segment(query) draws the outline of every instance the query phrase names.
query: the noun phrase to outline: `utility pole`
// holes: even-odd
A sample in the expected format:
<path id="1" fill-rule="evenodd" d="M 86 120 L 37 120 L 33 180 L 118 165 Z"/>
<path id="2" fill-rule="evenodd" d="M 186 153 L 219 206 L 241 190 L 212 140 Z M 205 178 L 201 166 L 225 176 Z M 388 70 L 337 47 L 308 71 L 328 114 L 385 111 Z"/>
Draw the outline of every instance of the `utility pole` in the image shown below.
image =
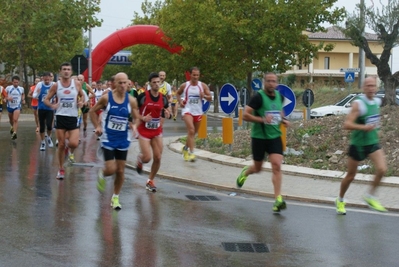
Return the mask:
<path id="1" fill-rule="evenodd" d="M 362 85 L 365 78 L 365 53 L 363 48 L 359 48 L 359 66 L 360 70 L 358 78 L 358 88 L 361 88 L 361 84 Z M 361 23 L 360 27 L 361 27 L 362 36 L 364 36 L 365 32 L 365 2 L 364 0 L 360 0 L 360 19 Z"/>
<path id="2" fill-rule="evenodd" d="M 89 45 L 88 50 L 89 48 L 88 55 L 88 82 L 91 87 L 92 81 L 92 32 L 91 27 L 90 25 L 89 32 Z M 91 1 L 88 2 L 89 6 L 89 10 L 91 6 Z"/>

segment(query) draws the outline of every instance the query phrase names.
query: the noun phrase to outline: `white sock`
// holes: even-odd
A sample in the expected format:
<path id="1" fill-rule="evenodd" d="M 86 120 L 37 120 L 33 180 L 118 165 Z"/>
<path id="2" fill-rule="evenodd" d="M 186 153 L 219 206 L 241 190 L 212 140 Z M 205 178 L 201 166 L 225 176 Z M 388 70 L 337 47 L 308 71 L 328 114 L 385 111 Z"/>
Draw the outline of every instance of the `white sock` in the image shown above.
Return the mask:
<path id="1" fill-rule="evenodd" d="M 112 198 L 116 197 L 119 198 L 119 195 L 113 194 Z"/>
<path id="2" fill-rule="evenodd" d="M 338 198 L 340 202 L 344 202 L 344 198 L 338 197 Z"/>

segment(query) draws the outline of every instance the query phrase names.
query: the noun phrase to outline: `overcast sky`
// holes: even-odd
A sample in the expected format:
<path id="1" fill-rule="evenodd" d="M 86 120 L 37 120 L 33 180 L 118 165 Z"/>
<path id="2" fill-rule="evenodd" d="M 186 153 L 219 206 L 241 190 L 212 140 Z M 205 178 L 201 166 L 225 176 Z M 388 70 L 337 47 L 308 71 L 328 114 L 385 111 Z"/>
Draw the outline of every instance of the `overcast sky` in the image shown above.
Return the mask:
<path id="1" fill-rule="evenodd" d="M 101 0 L 101 11 L 99 15 L 98 13 L 98 18 L 104 19 L 101 27 L 94 28 L 92 31 L 92 44 L 94 49 L 96 45 L 104 39 L 115 31 L 124 27 L 130 24 L 133 17 L 134 12 L 141 14 L 141 7 L 142 1 L 138 0 Z M 354 10 L 357 3 L 360 3 L 360 0 L 338 0 L 336 6 L 339 7 L 343 7 L 344 6 L 347 10 L 352 11 Z M 393 63 L 394 67 L 394 71 L 399 70 L 399 63 L 397 59 L 399 59 L 399 48 L 395 48 L 394 51 Z M 380 3 L 387 4 L 389 0 L 364 0 L 367 6 L 374 5 L 380 5 Z M 148 2 L 154 2 L 153 0 Z"/>

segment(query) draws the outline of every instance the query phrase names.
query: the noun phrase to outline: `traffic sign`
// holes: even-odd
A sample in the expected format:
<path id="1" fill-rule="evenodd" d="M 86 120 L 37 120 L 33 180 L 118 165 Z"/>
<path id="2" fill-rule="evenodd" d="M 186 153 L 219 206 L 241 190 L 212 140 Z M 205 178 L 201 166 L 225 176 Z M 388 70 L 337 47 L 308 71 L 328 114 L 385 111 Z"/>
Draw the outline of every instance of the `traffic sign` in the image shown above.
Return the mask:
<path id="1" fill-rule="evenodd" d="M 83 55 L 75 55 L 71 60 L 72 68 L 74 72 L 78 74 L 82 74 L 88 67 L 88 62 L 87 58 Z"/>
<path id="2" fill-rule="evenodd" d="M 202 105 L 203 113 L 205 113 L 209 110 L 210 106 L 210 102 L 204 99 L 202 99 Z"/>
<path id="3" fill-rule="evenodd" d="M 236 109 L 238 102 L 238 93 L 235 87 L 231 84 L 227 83 L 222 86 L 220 90 L 219 98 L 219 102 L 222 110 L 227 114 L 231 114 Z"/>
<path id="4" fill-rule="evenodd" d="M 276 89 L 284 96 L 283 109 L 285 116 L 289 116 L 294 110 L 296 105 L 296 98 L 294 93 L 292 90 L 292 89 L 285 85 L 281 84 L 279 84 Z"/>
<path id="5" fill-rule="evenodd" d="M 360 68 L 342 68 L 341 67 L 340 72 L 360 72 Z"/>
<path id="6" fill-rule="evenodd" d="M 257 91 L 261 89 L 262 87 L 262 83 L 261 79 L 257 78 L 256 78 L 252 80 L 251 84 L 251 88 L 255 91 Z"/>
<path id="7" fill-rule="evenodd" d="M 345 72 L 345 82 L 350 83 L 354 82 L 355 78 L 355 73 L 353 72 Z"/>
<path id="8" fill-rule="evenodd" d="M 314 94 L 312 90 L 310 89 L 306 89 L 303 94 L 302 99 L 303 103 L 305 107 L 310 107 L 314 102 Z"/>

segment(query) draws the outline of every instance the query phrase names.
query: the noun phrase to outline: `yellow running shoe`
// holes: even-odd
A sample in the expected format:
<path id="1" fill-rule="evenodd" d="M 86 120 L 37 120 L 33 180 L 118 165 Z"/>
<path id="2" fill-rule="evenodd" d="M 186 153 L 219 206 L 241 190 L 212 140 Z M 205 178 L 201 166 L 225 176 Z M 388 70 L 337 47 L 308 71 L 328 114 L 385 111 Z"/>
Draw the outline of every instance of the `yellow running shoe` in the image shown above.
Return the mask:
<path id="1" fill-rule="evenodd" d="M 249 166 L 245 166 L 242 170 L 236 181 L 237 187 L 241 188 L 246 180 L 248 176 L 245 175 L 246 170 L 250 167 Z"/>
<path id="2" fill-rule="evenodd" d="M 187 150 L 184 146 L 182 149 L 183 160 L 184 159 L 185 161 L 189 161 L 190 159 L 188 149 Z"/>
<path id="3" fill-rule="evenodd" d="M 276 200 L 273 206 L 273 212 L 279 212 L 284 209 L 286 209 L 286 204 L 281 195 L 279 195 L 276 199 Z"/>
<path id="4" fill-rule="evenodd" d="M 380 212 L 387 212 L 387 211 L 381 204 L 378 200 L 373 197 L 369 197 L 365 196 L 364 199 L 366 203 L 367 203 L 370 208 Z"/>
<path id="5" fill-rule="evenodd" d="M 113 198 L 112 196 L 111 203 L 111 207 L 115 210 L 121 210 L 122 207 L 120 203 L 119 202 L 119 198 L 118 196 L 114 196 Z"/>
<path id="6" fill-rule="evenodd" d="M 97 186 L 98 191 L 102 193 L 105 191 L 106 183 L 106 181 L 103 174 L 103 170 L 101 168 L 98 173 Z"/>
<path id="7" fill-rule="evenodd" d="M 336 198 L 335 202 L 336 206 L 336 210 L 337 214 L 342 215 L 346 215 L 345 204 L 347 204 L 343 201 L 340 201 L 339 198 Z"/>
<path id="8" fill-rule="evenodd" d="M 195 162 L 196 158 L 195 154 L 193 153 L 188 153 L 188 160 L 191 162 Z"/>
<path id="9" fill-rule="evenodd" d="M 73 153 L 69 154 L 68 159 L 68 160 L 71 164 L 75 163 L 74 155 Z"/>

